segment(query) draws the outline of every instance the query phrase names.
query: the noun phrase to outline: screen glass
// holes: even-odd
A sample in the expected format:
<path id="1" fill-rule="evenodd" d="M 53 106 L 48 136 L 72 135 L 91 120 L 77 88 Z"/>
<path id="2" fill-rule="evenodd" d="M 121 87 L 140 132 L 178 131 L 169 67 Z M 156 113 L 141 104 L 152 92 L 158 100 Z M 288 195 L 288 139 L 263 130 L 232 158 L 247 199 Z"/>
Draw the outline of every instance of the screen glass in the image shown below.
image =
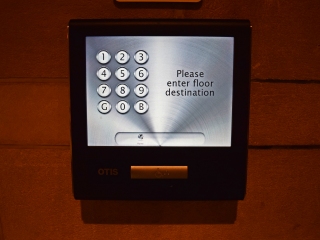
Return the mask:
<path id="1" fill-rule="evenodd" d="M 233 75 L 234 37 L 205 37 L 139 36 L 98 37 L 86 37 L 86 72 L 87 142 L 88 146 L 134 146 L 185 147 L 231 147 Z"/>

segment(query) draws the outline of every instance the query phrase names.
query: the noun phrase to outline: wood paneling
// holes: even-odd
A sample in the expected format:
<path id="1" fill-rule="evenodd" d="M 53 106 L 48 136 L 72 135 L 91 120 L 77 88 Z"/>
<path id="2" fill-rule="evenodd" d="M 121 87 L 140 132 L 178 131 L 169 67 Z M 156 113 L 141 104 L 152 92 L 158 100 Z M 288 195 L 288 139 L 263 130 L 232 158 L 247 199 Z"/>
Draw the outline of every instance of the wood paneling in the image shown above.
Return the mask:
<path id="1" fill-rule="evenodd" d="M 2 0 L 0 4 L 0 54 L 0 240 L 33 239 L 237 239 L 296 239 L 311 240 L 320 239 L 320 148 L 320 109 L 319 95 L 320 91 L 320 7 L 319 0 L 292 1 L 266 0 L 234 1 L 230 0 L 220 1 L 202 0 L 201 5 L 161 4 L 118 4 L 111 0 L 50 1 L 46 0 L 18 1 Z M 249 150 L 247 195 L 244 201 L 185 202 L 95 201 L 75 201 L 72 196 L 69 112 L 69 74 L 67 28 L 68 20 L 75 18 L 213 18 L 250 19 L 252 26 L 252 74 L 251 95 L 249 144 L 253 147 Z M 297 145 L 310 150 L 296 150 Z M 284 83 L 278 80 L 289 80 Z M 272 148 L 263 150 L 265 146 Z"/>
<path id="2" fill-rule="evenodd" d="M 318 0 L 292 1 L 253 1 L 217 1 L 203 0 L 202 6 L 198 9 L 188 9 L 185 4 L 177 8 L 170 8 L 175 5 L 159 5 L 141 4 L 136 7 L 132 5 L 115 5 L 112 0 L 80 1 L 47 1 L 33 0 L 32 2 L 3 0 L 0 5 L 1 24 L 0 47 L 1 56 L 0 61 L 0 78 L 19 77 L 68 77 L 68 55 L 67 26 L 69 19 L 76 18 L 201 18 L 241 18 L 250 19 L 253 27 L 252 50 L 252 77 L 262 79 L 268 78 L 273 79 L 320 79 L 320 19 L 319 15 L 320 5 Z"/>
<path id="3" fill-rule="evenodd" d="M 320 180 L 319 176 L 320 166 L 320 150 L 249 150 L 247 194 L 244 201 L 237 201 L 236 206 L 236 218 L 235 222 L 226 223 L 219 207 L 225 211 L 225 215 L 233 214 L 234 209 L 228 201 L 208 202 L 174 202 L 162 201 L 158 202 L 146 201 L 89 201 L 90 203 L 75 201 L 72 195 L 70 165 L 70 151 L 65 148 L 46 148 L 42 149 L 0 149 L 1 162 L 0 175 L 0 185 L 1 193 L 0 200 L 2 225 L 5 239 L 22 239 L 26 240 L 45 239 L 194 239 L 320 239 Z M 90 222 L 83 222 L 81 214 L 87 215 L 85 219 Z M 88 206 L 83 209 L 84 204 Z"/>
<path id="4" fill-rule="evenodd" d="M 0 144 L 10 145 L 15 144 L 21 145 L 25 144 L 30 145 L 70 145 L 70 139 L 69 86 L 67 79 L 36 80 L 32 79 L 16 80 L 12 79 L 0 82 L 0 112 L 1 116 L 0 121 Z M 318 101 L 320 89 L 320 84 L 265 83 L 253 82 L 251 85 L 251 105 L 249 139 L 249 144 L 254 146 L 267 145 L 320 145 L 320 128 L 318 127 L 320 116 L 320 101 Z"/>

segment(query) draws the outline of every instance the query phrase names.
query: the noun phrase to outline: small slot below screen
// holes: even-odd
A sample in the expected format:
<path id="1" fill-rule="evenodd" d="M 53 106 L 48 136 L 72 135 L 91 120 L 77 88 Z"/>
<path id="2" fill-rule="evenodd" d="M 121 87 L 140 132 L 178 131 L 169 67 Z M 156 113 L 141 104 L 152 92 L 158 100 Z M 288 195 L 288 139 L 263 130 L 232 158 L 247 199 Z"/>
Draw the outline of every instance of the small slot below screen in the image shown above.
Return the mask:
<path id="1" fill-rule="evenodd" d="M 188 166 L 131 166 L 131 179 L 187 179 L 188 177 Z"/>

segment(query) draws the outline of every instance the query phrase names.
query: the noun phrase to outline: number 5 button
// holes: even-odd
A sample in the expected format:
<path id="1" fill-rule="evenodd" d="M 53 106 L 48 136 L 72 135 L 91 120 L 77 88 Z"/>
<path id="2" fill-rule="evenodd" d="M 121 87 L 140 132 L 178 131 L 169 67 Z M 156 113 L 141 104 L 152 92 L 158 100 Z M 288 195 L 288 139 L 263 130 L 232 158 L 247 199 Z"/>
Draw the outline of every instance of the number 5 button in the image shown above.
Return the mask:
<path id="1" fill-rule="evenodd" d="M 148 54 L 144 51 L 140 50 L 141 51 L 137 51 L 134 56 L 135 61 L 139 64 L 143 64 L 147 62 L 149 57 L 148 58 Z"/>
<path id="2" fill-rule="evenodd" d="M 143 84 L 139 84 L 135 87 L 134 91 L 135 93 L 138 97 L 144 97 L 148 94 L 148 90 L 147 86 L 146 86 Z"/>
<path id="3" fill-rule="evenodd" d="M 135 78 L 140 81 L 141 81 L 145 80 L 148 76 L 148 72 L 145 68 L 139 67 L 141 68 L 137 68 L 134 73 Z"/>
<path id="4" fill-rule="evenodd" d="M 123 81 L 129 78 L 130 74 L 130 73 L 126 68 L 122 67 L 120 68 L 118 68 L 115 73 L 116 77 L 120 80 Z"/>

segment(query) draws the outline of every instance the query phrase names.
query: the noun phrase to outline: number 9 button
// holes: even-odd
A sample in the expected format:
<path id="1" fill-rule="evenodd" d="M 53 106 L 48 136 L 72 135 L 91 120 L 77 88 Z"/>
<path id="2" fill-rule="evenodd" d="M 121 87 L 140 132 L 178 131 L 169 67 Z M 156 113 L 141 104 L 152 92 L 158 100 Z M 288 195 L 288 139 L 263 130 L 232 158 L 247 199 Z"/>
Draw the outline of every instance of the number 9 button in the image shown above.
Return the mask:
<path id="1" fill-rule="evenodd" d="M 145 97 L 148 93 L 149 90 L 148 89 L 146 85 L 142 84 L 138 84 L 135 88 L 134 91 L 136 95 L 136 96 L 141 97 Z"/>

